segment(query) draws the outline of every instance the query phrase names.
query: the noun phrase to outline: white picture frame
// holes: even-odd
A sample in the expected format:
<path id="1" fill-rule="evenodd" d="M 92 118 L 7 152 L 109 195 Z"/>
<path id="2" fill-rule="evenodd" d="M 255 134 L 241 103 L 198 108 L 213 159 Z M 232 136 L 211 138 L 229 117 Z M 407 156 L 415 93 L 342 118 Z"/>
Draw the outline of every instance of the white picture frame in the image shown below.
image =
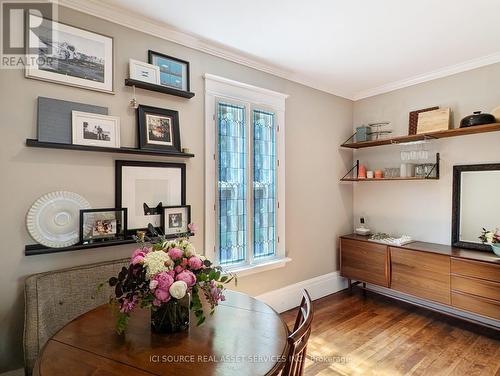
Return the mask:
<path id="1" fill-rule="evenodd" d="M 113 38 L 51 20 L 44 19 L 34 14 L 30 14 L 27 18 L 28 27 L 40 25 L 39 30 L 40 36 L 28 32 L 27 42 L 30 50 L 38 49 L 38 53 L 34 54 L 28 53 L 27 58 L 30 63 L 26 65 L 25 76 L 30 78 L 114 94 L 113 82 L 114 48 Z M 52 47 L 50 55 L 44 52 L 44 48 L 49 43 Z M 47 41 L 41 40 L 45 29 Z"/>
<path id="2" fill-rule="evenodd" d="M 129 78 L 131 79 L 149 83 L 159 85 L 160 83 L 160 67 L 144 62 L 133 59 L 129 59 Z"/>
<path id="3" fill-rule="evenodd" d="M 120 117 L 77 111 L 72 111 L 72 144 L 77 145 L 114 148 L 120 148 Z"/>

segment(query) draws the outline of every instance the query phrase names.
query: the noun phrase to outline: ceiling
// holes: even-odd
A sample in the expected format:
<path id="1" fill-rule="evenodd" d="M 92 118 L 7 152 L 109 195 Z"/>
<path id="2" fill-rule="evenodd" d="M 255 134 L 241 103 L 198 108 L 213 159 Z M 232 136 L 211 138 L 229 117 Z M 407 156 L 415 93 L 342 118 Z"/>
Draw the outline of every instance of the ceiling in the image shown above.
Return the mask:
<path id="1" fill-rule="evenodd" d="M 240 57 L 243 62 L 319 89 L 351 99 L 357 99 L 500 61 L 500 0 L 377 0 L 251 0 L 176 0 L 106 0 L 101 2 L 112 8 L 120 7 L 129 13 L 146 17 L 156 25 L 163 25 L 171 29 L 183 32 L 177 35 L 191 47 L 201 46 L 210 53 L 210 44 L 220 55 L 237 61 Z"/>

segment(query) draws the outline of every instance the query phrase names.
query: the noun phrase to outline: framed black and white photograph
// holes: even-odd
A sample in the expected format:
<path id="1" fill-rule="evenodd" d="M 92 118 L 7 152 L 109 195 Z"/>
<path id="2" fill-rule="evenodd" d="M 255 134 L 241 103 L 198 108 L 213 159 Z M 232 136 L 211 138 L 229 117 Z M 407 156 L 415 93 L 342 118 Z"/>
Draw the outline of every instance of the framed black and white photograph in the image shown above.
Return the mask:
<path id="1" fill-rule="evenodd" d="M 87 244 L 99 241 L 123 239 L 125 238 L 127 230 L 127 208 L 109 208 L 105 209 L 88 209 L 80 210 L 80 244 Z"/>
<path id="2" fill-rule="evenodd" d="M 156 162 L 126 161 L 119 160 L 115 162 L 116 168 L 116 194 L 116 207 L 128 208 L 128 218 L 127 227 L 129 231 L 145 230 L 150 222 L 156 229 L 162 226 L 162 207 L 185 205 L 186 187 L 186 171 L 185 164 L 176 163 Z"/>
<path id="3" fill-rule="evenodd" d="M 184 91 L 190 91 L 190 83 L 189 62 L 157 52 L 150 50 L 148 52 L 148 61 L 149 63 L 159 67 L 160 71 L 160 83 L 161 85 Z"/>
<path id="4" fill-rule="evenodd" d="M 157 66 L 133 59 L 129 59 L 129 78 L 140 81 L 160 85 L 160 68 Z"/>
<path id="5" fill-rule="evenodd" d="M 26 77 L 32 78 L 99 91 L 113 93 L 113 38 L 51 20 L 45 19 L 30 13 L 27 17 L 27 25 L 26 36 L 31 52 L 27 55 L 30 62 L 26 67 Z M 28 31 L 32 28 L 37 28 L 37 35 Z M 32 54 L 34 48 L 38 53 Z"/>
<path id="6" fill-rule="evenodd" d="M 177 152 L 181 153 L 181 147 L 179 125 L 179 115 L 178 111 L 153 107 L 141 105 L 138 106 L 137 113 L 138 124 L 139 144 L 139 148 L 147 150 L 165 150 Z"/>
<path id="7" fill-rule="evenodd" d="M 120 119 L 119 117 L 76 111 L 72 111 L 72 143 L 76 145 L 96 146 L 101 147 L 120 148 Z"/>
<path id="8" fill-rule="evenodd" d="M 182 205 L 180 206 L 164 206 L 163 208 L 162 225 L 163 231 L 165 235 L 178 235 L 185 234 L 189 232 L 188 226 L 191 220 L 191 209 L 190 205 Z"/>

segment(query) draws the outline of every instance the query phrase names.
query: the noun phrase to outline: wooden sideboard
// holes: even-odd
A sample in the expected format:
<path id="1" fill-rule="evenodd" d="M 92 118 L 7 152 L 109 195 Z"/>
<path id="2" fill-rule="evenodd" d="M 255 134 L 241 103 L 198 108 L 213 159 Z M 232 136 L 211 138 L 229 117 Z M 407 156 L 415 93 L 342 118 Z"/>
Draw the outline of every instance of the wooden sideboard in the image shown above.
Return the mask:
<path id="1" fill-rule="evenodd" d="M 492 253 L 455 248 L 450 246 L 421 242 L 413 242 L 404 246 L 391 246 L 370 241 L 367 236 L 351 235 L 340 236 L 340 272 L 351 284 L 351 280 L 374 284 L 429 301 L 447 305 L 457 309 L 486 317 L 490 319 L 500 320 L 500 259 Z"/>

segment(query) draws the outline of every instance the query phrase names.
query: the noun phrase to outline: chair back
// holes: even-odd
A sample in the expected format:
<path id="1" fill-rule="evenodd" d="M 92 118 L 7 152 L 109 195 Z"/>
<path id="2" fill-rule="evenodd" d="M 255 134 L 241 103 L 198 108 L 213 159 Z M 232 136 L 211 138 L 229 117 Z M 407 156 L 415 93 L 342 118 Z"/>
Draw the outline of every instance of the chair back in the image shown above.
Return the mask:
<path id="1" fill-rule="evenodd" d="M 292 332 L 288 337 L 289 350 L 282 376 L 299 376 L 303 375 L 306 353 L 308 340 L 310 335 L 313 316 L 313 311 L 312 300 L 307 290 L 304 290 L 302 299 Z"/>
<path id="2" fill-rule="evenodd" d="M 25 374 L 30 375 L 40 350 L 51 337 L 66 324 L 80 315 L 108 302 L 112 291 L 106 283 L 98 294 L 97 289 L 99 284 L 105 282 L 112 276 L 117 274 L 123 266 L 128 264 L 129 258 L 112 261 L 80 266 L 72 268 L 32 275 L 25 280 L 25 310 L 23 343 L 24 347 Z"/>

